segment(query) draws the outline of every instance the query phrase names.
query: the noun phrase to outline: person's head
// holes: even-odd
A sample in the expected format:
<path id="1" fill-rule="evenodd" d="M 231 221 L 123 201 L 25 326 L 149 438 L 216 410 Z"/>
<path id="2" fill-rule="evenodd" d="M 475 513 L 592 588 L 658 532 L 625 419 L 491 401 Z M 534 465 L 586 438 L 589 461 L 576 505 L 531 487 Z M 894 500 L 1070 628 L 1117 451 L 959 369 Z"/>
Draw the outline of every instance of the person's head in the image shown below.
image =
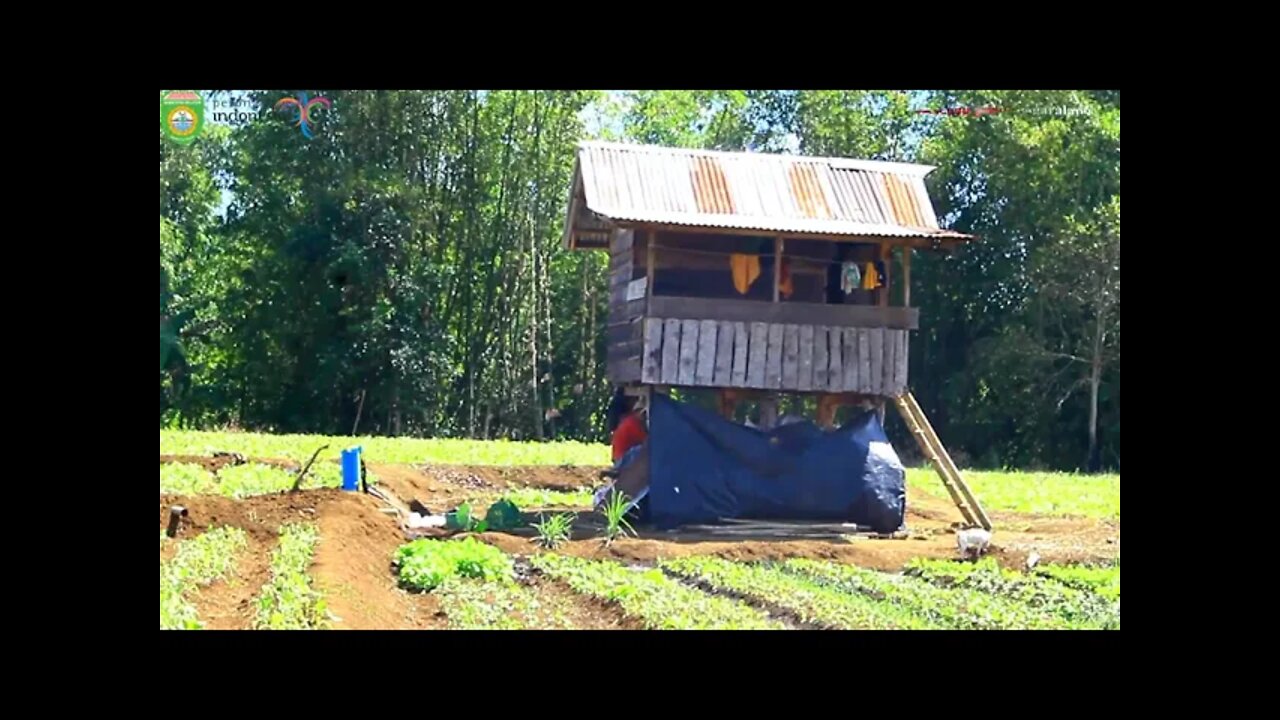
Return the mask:
<path id="1" fill-rule="evenodd" d="M 616 389 L 607 411 L 606 419 L 607 423 L 607 431 L 612 434 L 615 431 L 625 415 L 632 409 L 634 400 L 628 397 L 621 386 Z"/>

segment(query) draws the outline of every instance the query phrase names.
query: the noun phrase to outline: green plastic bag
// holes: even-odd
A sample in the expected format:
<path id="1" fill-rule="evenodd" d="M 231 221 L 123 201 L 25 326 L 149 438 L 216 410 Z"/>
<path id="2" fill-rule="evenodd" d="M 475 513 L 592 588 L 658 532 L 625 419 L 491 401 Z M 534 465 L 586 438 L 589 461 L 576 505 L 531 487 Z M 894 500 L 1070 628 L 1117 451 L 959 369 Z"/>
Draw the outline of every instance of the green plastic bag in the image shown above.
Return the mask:
<path id="1" fill-rule="evenodd" d="M 521 512 L 517 506 L 509 500 L 504 499 L 490 506 L 485 518 L 487 526 L 496 530 L 507 530 L 520 527 L 522 516 Z"/>

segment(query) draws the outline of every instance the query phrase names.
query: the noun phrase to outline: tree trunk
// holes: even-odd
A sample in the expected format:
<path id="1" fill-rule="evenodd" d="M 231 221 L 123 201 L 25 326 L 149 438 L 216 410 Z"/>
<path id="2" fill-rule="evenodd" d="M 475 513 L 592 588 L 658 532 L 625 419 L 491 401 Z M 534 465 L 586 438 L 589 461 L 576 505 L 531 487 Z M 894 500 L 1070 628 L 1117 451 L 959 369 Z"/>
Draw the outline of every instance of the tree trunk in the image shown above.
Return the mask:
<path id="1" fill-rule="evenodd" d="M 1099 303 L 1090 369 L 1090 404 L 1089 411 L 1087 472 L 1094 473 L 1101 471 L 1100 450 L 1098 440 L 1098 423 L 1099 395 L 1102 371 L 1102 357 L 1105 333 L 1106 309 L 1104 303 Z"/>

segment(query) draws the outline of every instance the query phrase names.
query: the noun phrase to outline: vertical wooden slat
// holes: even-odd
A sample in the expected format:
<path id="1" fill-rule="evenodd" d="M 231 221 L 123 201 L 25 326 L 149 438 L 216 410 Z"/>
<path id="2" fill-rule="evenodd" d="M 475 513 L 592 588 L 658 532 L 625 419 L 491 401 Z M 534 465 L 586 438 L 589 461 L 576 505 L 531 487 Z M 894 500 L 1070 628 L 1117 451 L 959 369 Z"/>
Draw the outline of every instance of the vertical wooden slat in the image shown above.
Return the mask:
<path id="1" fill-rule="evenodd" d="M 782 364 L 782 387 L 789 389 L 796 389 L 798 380 L 799 346 L 799 325 L 789 324 L 784 326 L 783 332 L 784 346 Z"/>
<path id="2" fill-rule="evenodd" d="M 858 392 L 865 394 L 871 394 L 871 330 L 866 328 L 857 329 L 858 337 L 858 356 L 859 360 L 858 381 Z"/>
<path id="3" fill-rule="evenodd" d="M 679 362 L 679 385 L 694 386 L 696 378 L 699 331 L 700 324 L 698 320 L 686 319 L 681 322 L 681 340 Z"/>
<path id="4" fill-rule="evenodd" d="M 780 296 L 780 290 L 782 257 L 784 249 L 784 240 L 780 237 L 776 237 L 775 242 L 773 296 L 773 303 L 779 302 Z"/>
<path id="5" fill-rule="evenodd" d="M 749 360 L 746 372 L 747 376 L 746 387 L 761 388 L 766 387 L 767 351 L 768 346 L 767 339 L 767 324 L 760 322 L 753 322 L 750 326 Z"/>
<path id="6" fill-rule="evenodd" d="M 910 281 L 911 277 L 910 269 L 911 265 L 912 247 L 904 247 L 902 250 L 902 265 L 903 307 L 910 307 L 910 301 L 911 285 Z"/>
<path id="7" fill-rule="evenodd" d="M 643 353 L 644 361 L 641 380 L 646 383 L 661 383 L 662 349 L 662 341 L 664 324 L 662 319 L 652 318 L 644 318 L 644 349 Z"/>
<path id="8" fill-rule="evenodd" d="M 734 322 L 733 327 L 733 360 L 731 380 L 731 385 L 735 387 L 745 387 L 747 383 L 748 349 L 748 334 L 746 322 Z"/>
<path id="9" fill-rule="evenodd" d="M 713 384 L 717 387 L 733 387 L 731 378 L 733 359 L 734 333 L 733 322 L 723 321 L 717 324 L 716 337 L 716 345 Z"/>
<path id="10" fill-rule="evenodd" d="M 814 333 L 813 368 L 812 381 L 814 390 L 824 392 L 829 390 L 829 348 L 828 331 L 825 326 L 814 326 Z"/>
<path id="11" fill-rule="evenodd" d="M 884 395 L 894 395 L 893 386 L 893 381 L 896 365 L 895 360 L 897 352 L 897 336 L 900 331 L 896 330 L 885 330 L 883 376 L 881 390 Z"/>
<path id="12" fill-rule="evenodd" d="M 857 350 L 858 344 L 858 334 L 856 328 L 842 328 L 844 370 L 842 391 L 853 392 L 858 391 L 858 372 L 859 358 Z"/>
<path id="13" fill-rule="evenodd" d="M 871 394 L 878 395 L 882 394 L 884 359 L 884 328 L 874 328 L 869 330 L 871 344 L 869 353 L 871 362 L 869 384 L 869 390 Z"/>
<path id="14" fill-rule="evenodd" d="M 698 354 L 697 358 L 695 384 L 707 386 L 714 384 L 714 374 L 716 358 L 717 341 L 717 323 L 713 320 L 701 320 L 700 325 Z"/>
<path id="15" fill-rule="evenodd" d="M 795 388 L 804 391 L 813 390 L 814 352 L 814 327 L 810 325 L 802 325 L 800 329 L 799 341 L 800 345 L 800 357 L 797 382 Z"/>
<path id="16" fill-rule="evenodd" d="M 666 319 L 663 323 L 662 379 L 662 383 L 668 385 L 677 384 L 679 379 L 679 361 L 681 321 L 677 319 Z"/>
<path id="17" fill-rule="evenodd" d="M 766 365 L 765 380 L 766 387 L 773 389 L 781 388 L 782 381 L 783 331 L 783 324 L 768 324 L 768 341 Z"/>
<path id="18" fill-rule="evenodd" d="M 828 327 L 828 385 L 827 389 L 832 392 L 838 392 L 843 390 L 843 373 L 842 352 L 843 344 L 841 327 Z"/>
<path id="19" fill-rule="evenodd" d="M 651 305 L 651 300 L 654 294 L 656 242 L 657 242 L 657 234 L 655 230 L 650 230 L 647 235 L 646 266 L 647 291 L 645 300 L 647 313 Z"/>
<path id="20" fill-rule="evenodd" d="M 884 307 L 889 306 L 889 296 L 892 286 L 890 277 L 892 258 L 892 245 L 885 243 L 881 243 L 879 256 L 884 266 L 884 275 L 883 279 L 884 285 L 878 292 L 877 305 Z"/>

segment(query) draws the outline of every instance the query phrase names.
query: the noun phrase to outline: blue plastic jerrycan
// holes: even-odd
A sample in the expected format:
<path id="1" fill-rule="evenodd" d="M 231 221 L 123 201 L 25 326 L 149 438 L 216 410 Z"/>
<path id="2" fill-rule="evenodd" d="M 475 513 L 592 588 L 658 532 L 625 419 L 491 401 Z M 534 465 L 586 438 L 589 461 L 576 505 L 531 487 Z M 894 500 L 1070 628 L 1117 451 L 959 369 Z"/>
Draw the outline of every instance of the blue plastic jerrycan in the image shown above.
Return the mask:
<path id="1" fill-rule="evenodd" d="M 342 489 L 348 491 L 357 491 L 360 486 L 360 459 L 363 447 L 357 446 L 343 450 L 341 455 L 342 473 Z"/>

